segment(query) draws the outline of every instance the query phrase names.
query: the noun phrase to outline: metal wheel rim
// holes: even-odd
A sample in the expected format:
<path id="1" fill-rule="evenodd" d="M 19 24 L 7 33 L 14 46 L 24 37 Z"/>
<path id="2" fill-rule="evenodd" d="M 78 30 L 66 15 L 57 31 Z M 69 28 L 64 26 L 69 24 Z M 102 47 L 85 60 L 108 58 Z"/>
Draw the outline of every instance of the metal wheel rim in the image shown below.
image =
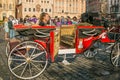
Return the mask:
<path id="1" fill-rule="evenodd" d="M 6 46 L 6 56 L 8 57 L 10 50 L 10 48 L 9 41 Z"/>
<path id="2" fill-rule="evenodd" d="M 14 48 L 13 48 L 8 57 L 8 65 L 9 69 L 13 75 L 17 77 L 17 78 L 24 79 L 32 79 L 37 77 L 41 74 L 42 74 L 45 69 L 47 66 L 48 61 L 46 57 L 46 59 L 44 68 L 39 72 L 35 75 L 30 77 L 23 77 L 18 75 L 13 71 L 12 70 L 11 65 L 10 67 L 11 62 L 10 62 L 12 51 L 13 53 L 14 49 L 18 47 L 19 45 L 30 42 L 31 43 L 35 43 L 35 44 L 40 46 L 40 47 L 44 49 L 45 53 L 46 56 L 47 54 L 47 53 L 44 47 L 43 47 L 39 44 L 35 42 L 29 41 L 27 41 L 19 44 Z M 24 68 L 25 70 L 26 65 Z M 28 65 L 27 62 L 26 64 Z M 23 64 L 23 63 L 22 62 L 22 64 Z"/>

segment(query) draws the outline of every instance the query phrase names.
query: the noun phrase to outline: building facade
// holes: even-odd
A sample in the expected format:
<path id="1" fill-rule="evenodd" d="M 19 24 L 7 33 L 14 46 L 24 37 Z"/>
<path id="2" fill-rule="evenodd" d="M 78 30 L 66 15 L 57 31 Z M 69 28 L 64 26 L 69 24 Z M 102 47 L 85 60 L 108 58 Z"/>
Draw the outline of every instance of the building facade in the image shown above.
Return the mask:
<path id="1" fill-rule="evenodd" d="M 11 15 L 15 17 L 15 4 L 16 6 L 15 2 L 16 4 L 15 0 L 0 0 L 0 20 L 3 20 L 5 16 L 6 17 L 12 16 Z"/>
<path id="2" fill-rule="evenodd" d="M 108 6 L 107 0 L 87 0 L 87 12 L 96 12 L 106 14 L 108 12 L 108 8 L 107 4 Z"/>
<path id="3" fill-rule="evenodd" d="M 110 0 L 110 4 L 111 4 L 110 8 L 110 12 L 113 16 L 115 18 L 119 18 L 120 16 L 120 0 Z"/>
<path id="4" fill-rule="evenodd" d="M 16 8 L 17 12 L 16 13 L 17 18 L 24 18 L 26 16 L 30 16 L 31 17 L 35 15 L 37 17 L 39 17 L 41 12 L 46 12 L 50 14 L 51 17 L 52 13 L 52 7 L 51 3 L 52 5 L 52 0 L 18 0 L 18 2 Z"/>
<path id="5" fill-rule="evenodd" d="M 86 0 L 18 0 L 17 6 L 16 11 L 17 9 L 16 16 L 17 14 L 17 18 L 21 18 L 21 17 L 23 18 L 27 15 L 31 16 L 36 15 L 36 17 L 39 17 L 40 13 L 45 12 L 47 12 L 52 17 L 59 16 L 57 17 L 64 16 L 66 17 L 67 16 L 73 17 L 74 16 L 80 17 L 82 13 L 86 12 Z"/>
<path id="6" fill-rule="evenodd" d="M 53 5 L 53 12 L 54 16 L 60 16 L 58 17 L 63 16 L 67 16 L 74 17 L 72 16 L 81 17 L 81 14 L 86 12 L 86 0 L 54 0 Z"/>

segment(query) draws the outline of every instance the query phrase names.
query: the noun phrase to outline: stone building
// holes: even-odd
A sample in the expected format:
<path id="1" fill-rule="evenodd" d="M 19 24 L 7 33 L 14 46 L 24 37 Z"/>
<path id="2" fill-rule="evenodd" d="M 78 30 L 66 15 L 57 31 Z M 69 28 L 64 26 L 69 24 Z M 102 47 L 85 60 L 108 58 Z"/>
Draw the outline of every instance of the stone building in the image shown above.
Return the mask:
<path id="1" fill-rule="evenodd" d="M 82 13 L 85 13 L 86 11 L 86 0 L 54 0 L 53 3 L 53 12 L 54 16 L 60 16 L 58 17 L 63 16 L 68 16 L 72 17 L 75 16 L 80 17 Z"/>
<path id="2" fill-rule="evenodd" d="M 87 12 L 96 12 L 106 14 L 108 11 L 107 0 L 87 0 Z"/>
<path id="3" fill-rule="evenodd" d="M 120 18 L 120 0 L 109 0 L 111 5 L 110 8 L 110 12 L 113 16 L 115 18 Z"/>
<path id="4" fill-rule="evenodd" d="M 15 17 L 15 0 L 0 0 L 0 20 L 3 20 L 4 17 L 9 17 L 11 15 Z"/>
<path id="5" fill-rule="evenodd" d="M 30 16 L 33 17 L 31 16 L 36 15 L 38 17 L 40 13 L 40 6 L 41 8 L 40 4 L 40 0 L 18 0 L 18 2 L 16 6 L 16 17 L 19 18 L 24 18 L 26 16 Z"/>
<path id="6" fill-rule="evenodd" d="M 16 6 L 17 13 L 16 11 L 17 18 L 23 17 L 21 18 L 23 18 L 27 15 L 31 16 L 36 15 L 38 18 L 40 14 L 40 13 L 45 12 L 49 13 L 51 17 L 55 17 L 56 16 L 60 17 L 61 16 L 66 16 L 64 17 L 68 16 L 72 17 L 75 16 L 80 17 L 82 13 L 86 12 L 86 0 L 18 0 L 17 7 Z"/>

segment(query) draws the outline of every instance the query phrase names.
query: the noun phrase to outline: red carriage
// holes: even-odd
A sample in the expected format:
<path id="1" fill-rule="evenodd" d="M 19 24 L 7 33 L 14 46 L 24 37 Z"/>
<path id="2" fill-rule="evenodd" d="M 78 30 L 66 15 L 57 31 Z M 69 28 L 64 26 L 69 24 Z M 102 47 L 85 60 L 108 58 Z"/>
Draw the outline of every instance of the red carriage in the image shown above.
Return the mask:
<path id="1" fill-rule="evenodd" d="M 114 39 L 110 39 L 108 36 L 108 31 L 105 30 L 104 27 L 100 26 L 90 26 L 92 25 L 87 26 L 73 25 L 66 26 L 66 25 L 59 28 L 57 28 L 54 26 L 41 26 L 35 25 L 31 26 L 17 25 L 13 28 L 21 35 L 19 38 L 20 40 L 15 41 L 17 42 L 10 42 L 8 43 L 6 48 L 8 59 L 8 63 L 9 69 L 13 75 L 21 79 L 32 79 L 37 77 L 41 74 L 42 74 L 46 67 L 47 67 L 48 61 L 53 62 L 54 62 L 57 55 L 64 54 L 64 55 L 71 54 L 79 54 L 84 53 L 85 56 L 89 58 L 93 57 L 97 54 L 100 47 L 98 47 L 98 41 L 101 43 L 116 43 L 114 44 L 110 44 L 112 45 L 111 47 L 115 48 L 111 53 L 111 62 L 112 62 L 114 66 L 120 66 L 120 53 L 119 49 L 120 45 L 119 43 L 119 33 L 115 33 L 112 35 L 114 35 L 115 38 Z M 24 40 L 22 39 L 23 37 L 27 37 L 27 39 L 24 38 Z M 14 43 L 14 45 L 16 46 L 12 47 Z M 118 36 L 118 37 L 115 37 L 116 36 Z M 116 61 L 117 58 L 117 63 Z"/>

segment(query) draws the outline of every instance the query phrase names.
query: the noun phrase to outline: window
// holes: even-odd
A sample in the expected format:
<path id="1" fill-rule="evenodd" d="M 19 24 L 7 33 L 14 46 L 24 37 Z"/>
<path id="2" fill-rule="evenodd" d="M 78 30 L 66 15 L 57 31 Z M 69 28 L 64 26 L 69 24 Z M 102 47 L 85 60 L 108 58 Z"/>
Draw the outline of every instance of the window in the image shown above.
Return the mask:
<path id="1" fill-rule="evenodd" d="M 3 7 L 5 10 L 6 7 L 4 3 Z"/>
<path id="2" fill-rule="evenodd" d="M 45 12 L 47 12 L 47 9 L 45 9 Z"/>
<path id="3" fill-rule="evenodd" d="M 43 8 L 42 7 L 41 12 L 43 12 Z"/>
<path id="4" fill-rule="evenodd" d="M 62 10 L 62 13 L 64 13 L 64 10 Z"/>
<path id="5" fill-rule="evenodd" d="M 12 9 L 12 4 L 9 4 L 9 9 Z"/>
<path id="6" fill-rule="evenodd" d="M 25 7 L 24 9 L 25 13 L 27 10 Z"/>
<path id="7" fill-rule="evenodd" d="M 51 9 L 49 9 L 49 12 L 51 12 Z"/>
<path id="8" fill-rule="evenodd" d="M 31 8 L 29 8 L 29 12 L 31 12 Z"/>
<path id="9" fill-rule="evenodd" d="M 2 4 L 0 2 L 0 8 L 2 8 Z"/>
<path id="10" fill-rule="evenodd" d="M 35 8 L 33 8 L 33 12 L 35 12 Z"/>

